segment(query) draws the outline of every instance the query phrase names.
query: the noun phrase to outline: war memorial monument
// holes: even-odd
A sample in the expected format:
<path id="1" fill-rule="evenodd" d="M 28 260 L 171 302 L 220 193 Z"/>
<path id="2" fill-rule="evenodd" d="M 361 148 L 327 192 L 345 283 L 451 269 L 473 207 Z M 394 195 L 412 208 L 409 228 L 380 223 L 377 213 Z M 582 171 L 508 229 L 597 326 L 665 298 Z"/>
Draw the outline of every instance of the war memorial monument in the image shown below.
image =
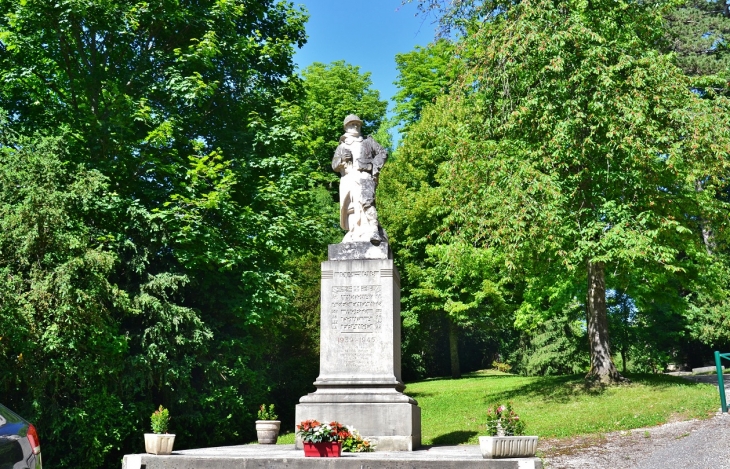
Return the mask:
<path id="1" fill-rule="evenodd" d="M 380 172 L 387 158 L 387 151 L 370 137 L 361 137 L 360 132 L 362 123 L 357 116 L 349 115 L 344 120 L 345 131 L 332 160 L 332 168 L 340 174 L 340 224 L 346 232 L 343 241 L 328 247 L 328 260 L 321 264 L 321 306 L 320 371 L 315 383 L 316 391 L 302 397 L 295 410 L 295 423 L 313 418 L 324 423 L 335 421 L 354 427 L 377 447 L 375 453 L 349 453 L 339 458 L 305 458 L 299 441 L 294 445 L 246 445 L 178 450 L 169 455 L 135 454 L 124 455 L 122 469 L 230 469 L 265 468 L 313 469 L 328 468 L 351 469 L 373 468 L 464 469 L 543 469 L 539 458 L 484 459 L 477 445 L 437 446 L 414 451 L 421 446 L 421 411 L 416 401 L 402 393 L 405 387 L 401 378 L 400 278 L 389 247 L 387 235 L 378 222 L 375 195 Z"/>
<path id="2" fill-rule="evenodd" d="M 402 393 L 404 387 L 401 378 L 400 277 L 394 263 L 386 234 L 378 221 L 375 197 L 380 172 L 387 159 L 387 151 L 371 137 L 360 136 L 361 122 L 357 116 L 349 115 L 344 120 L 345 132 L 333 157 L 332 169 L 340 173 L 340 225 L 346 232 L 343 241 L 328 247 L 328 260 L 321 264 L 321 282 L 320 374 L 314 384 L 318 390 L 301 398 L 296 408 L 296 423 L 311 418 L 324 422 L 336 421 L 353 426 L 374 443 L 378 451 L 411 451 L 421 445 L 421 411 L 416 401 Z"/>

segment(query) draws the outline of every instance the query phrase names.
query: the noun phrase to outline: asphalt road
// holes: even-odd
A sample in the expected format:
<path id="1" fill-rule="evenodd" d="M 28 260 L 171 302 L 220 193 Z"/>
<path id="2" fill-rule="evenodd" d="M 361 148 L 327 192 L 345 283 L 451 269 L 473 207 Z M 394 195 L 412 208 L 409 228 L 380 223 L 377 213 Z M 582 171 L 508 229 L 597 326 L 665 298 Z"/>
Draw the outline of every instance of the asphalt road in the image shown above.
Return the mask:
<path id="1" fill-rule="evenodd" d="M 659 426 L 607 434 L 597 438 L 579 438 L 547 449 L 544 461 L 546 469 L 705 469 L 730 469 L 730 414 L 719 412 L 719 395 L 718 397 L 718 413 L 710 419 L 674 422 Z M 718 385 L 717 375 L 689 375 L 685 373 L 671 373 L 692 381 Z M 730 402 L 730 375 L 723 375 L 726 392 Z"/>
<path id="2" fill-rule="evenodd" d="M 680 435 L 676 436 L 673 442 L 671 440 L 649 452 L 643 460 L 638 460 L 629 468 L 637 469 L 730 469 L 730 416 L 726 414 L 720 414 L 693 430 L 690 430 L 686 436 Z"/>

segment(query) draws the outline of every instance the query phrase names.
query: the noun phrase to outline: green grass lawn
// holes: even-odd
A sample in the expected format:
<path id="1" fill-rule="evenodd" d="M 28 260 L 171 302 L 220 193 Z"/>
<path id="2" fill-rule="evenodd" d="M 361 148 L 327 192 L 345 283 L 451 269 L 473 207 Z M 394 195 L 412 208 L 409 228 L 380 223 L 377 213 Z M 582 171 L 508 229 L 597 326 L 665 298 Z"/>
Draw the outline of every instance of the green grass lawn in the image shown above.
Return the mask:
<path id="1" fill-rule="evenodd" d="M 478 436 L 485 435 L 485 419 L 487 406 L 512 401 L 515 410 L 527 424 L 527 434 L 545 437 L 568 437 L 578 435 L 596 434 L 658 425 L 669 421 L 696 418 L 706 418 L 716 412 L 720 405 L 716 386 L 690 382 L 681 378 L 663 375 L 627 375 L 632 384 L 601 388 L 586 388 L 582 375 L 551 377 L 524 377 L 488 370 L 469 374 L 460 379 L 438 378 L 408 384 L 405 392 L 417 400 L 422 410 L 422 444 L 428 445 L 478 444 Z M 294 444 L 294 433 L 279 436 L 278 444 Z"/>
<path id="2" fill-rule="evenodd" d="M 291 432 L 280 434 L 279 436 L 276 444 L 294 444 L 296 436 L 295 433 L 290 431 Z M 284 431 L 283 428 L 282 431 Z"/>
<path id="3" fill-rule="evenodd" d="M 456 380 L 446 378 L 434 379 L 408 384 L 405 392 L 417 400 L 422 410 L 422 444 L 477 444 L 479 435 L 485 435 L 485 414 L 488 406 L 512 401 L 515 410 L 527 424 L 527 434 L 545 437 L 567 437 L 577 435 L 594 434 L 657 425 L 676 419 L 707 418 L 719 409 L 719 398 L 716 386 L 689 382 L 680 378 L 662 375 L 628 375 L 632 384 L 594 389 L 585 387 L 582 375 L 554 377 L 522 377 L 489 370 L 470 374 Z"/>

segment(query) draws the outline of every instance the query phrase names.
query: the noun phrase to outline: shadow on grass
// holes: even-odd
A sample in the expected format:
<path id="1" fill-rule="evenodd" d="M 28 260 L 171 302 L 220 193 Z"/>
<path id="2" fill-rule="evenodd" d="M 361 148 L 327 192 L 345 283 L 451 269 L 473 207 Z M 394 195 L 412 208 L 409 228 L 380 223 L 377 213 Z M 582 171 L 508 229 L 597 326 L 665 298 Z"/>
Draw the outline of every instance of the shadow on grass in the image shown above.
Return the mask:
<path id="1" fill-rule="evenodd" d="M 538 398 L 548 402 L 565 403 L 583 396 L 598 396 L 604 394 L 609 387 L 598 383 L 592 383 L 585 380 L 583 375 L 575 375 L 538 377 L 530 378 L 530 382 L 515 386 L 514 388 L 498 392 L 487 393 L 484 398 L 484 405 L 507 402 L 516 398 L 528 396 Z M 666 388 L 678 386 L 697 386 L 702 384 L 674 376 L 654 374 L 625 374 L 632 382 L 628 384 L 621 384 L 617 386 L 624 386 L 641 385 L 656 388 Z M 522 378 L 516 375 L 476 375 L 466 379 L 476 379 L 488 381 L 493 380 L 500 380 L 506 378 Z M 436 394 L 432 392 L 407 393 L 415 398 L 432 396 Z M 451 378 L 440 378 L 444 380 L 451 380 Z"/>
<path id="2" fill-rule="evenodd" d="M 468 443 L 471 438 L 479 433 L 475 431 L 454 431 L 433 438 L 432 441 L 433 445 L 455 445 Z"/>
<path id="3" fill-rule="evenodd" d="M 567 376 L 543 377 L 529 383 L 511 389 L 493 393 L 490 393 L 485 396 L 485 404 L 501 403 L 510 401 L 518 397 L 529 396 L 542 399 L 547 402 L 566 403 L 581 396 L 598 396 L 604 393 L 606 389 L 605 386 L 598 386 L 589 384 L 584 380 L 582 375 L 571 375 Z"/>
<path id="4" fill-rule="evenodd" d="M 660 388 L 672 387 L 677 385 L 684 386 L 695 386 L 703 383 L 698 383 L 681 377 L 661 374 L 632 374 L 628 373 L 624 375 L 633 382 L 632 383 L 642 384 L 648 386 Z"/>
<path id="5" fill-rule="evenodd" d="M 426 397 L 432 397 L 437 395 L 439 393 L 433 392 L 411 392 L 407 390 L 406 389 L 405 394 L 415 399 Z"/>
<path id="6" fill-rule="evenodd" d="M 548 402 L 564 403 L 582 396 L 598 396 L 604 394 L 611 387 L 598 383 L 591 383 L 585 380 L 583 375 L 568 375 L 570 376 L 543 377 L 534 382 L 494 395 L 486 396 L 499 402 L 507 401 L 517 396 L 527 395 L 541 398 Z M 616 386 L 624 386 L 641 385 L 654 388 L 667 388 L 679 386 L 697 386 L 697 384 L 679 377 L 665 375 L 645 374 L 625 374 L 632 382 L 625 384 L 620 384 Z"/>

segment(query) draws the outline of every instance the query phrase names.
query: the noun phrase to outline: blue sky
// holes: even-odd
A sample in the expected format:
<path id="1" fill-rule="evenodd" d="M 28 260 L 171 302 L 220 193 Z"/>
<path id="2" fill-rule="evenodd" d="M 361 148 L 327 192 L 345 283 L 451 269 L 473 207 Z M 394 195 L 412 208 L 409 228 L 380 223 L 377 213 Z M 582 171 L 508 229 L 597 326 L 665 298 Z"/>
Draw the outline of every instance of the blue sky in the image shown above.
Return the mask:
<path id="1" fill-rule="evenodd" d="M 295 5 L 303 5 L 311 16 L 306 26 L 308 41 L 302 49 L 297 50 L 294 59 L 300 70 L 314 62 L 328 63 L 338 60 L 344 60 L 349 63 L 360 67 L 360 72 L 370 72 L 374 90 L 379 90 L 382 99 L 390 100 L 397 90 L 393 83 L 397 76 L 395 61 L 395 54 L 412 51 L 416 45 L 424 46 L 433 40 L 434 32 L 433 19 L 416 16 L 417 8 L 412 4 L 401 6 L 401 0 L 362 0 L 358 2 L 348 2 L 341 0 L 293 0 Z"/>

